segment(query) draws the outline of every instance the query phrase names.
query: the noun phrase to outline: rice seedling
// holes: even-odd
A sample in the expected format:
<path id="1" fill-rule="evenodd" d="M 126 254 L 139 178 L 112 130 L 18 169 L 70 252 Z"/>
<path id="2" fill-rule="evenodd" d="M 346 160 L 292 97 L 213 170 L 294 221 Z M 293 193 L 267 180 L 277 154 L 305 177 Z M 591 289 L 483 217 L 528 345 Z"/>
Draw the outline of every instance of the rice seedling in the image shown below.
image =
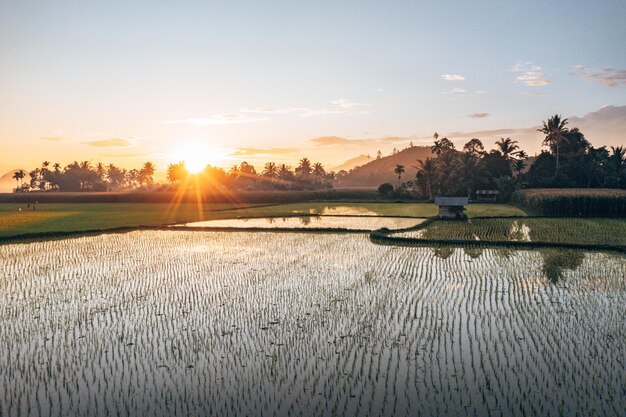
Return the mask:
<path id="1" fill-rule="evenodd" d="M 141 231 L 0 246 L 0 415 L 148 415 L 153 416 L 202 415 L 625 415 L 624 400 L 626 261 L 623 256 L 596 252 L 579 253 L 577 261 L 568 264 L 555 252 L 446 248 L 445 255 L 430 248 L 411 248 L 373 245 L 365 235 L 163 231 Z M 551 284 L 545 271 L 560 269 L 559 281 Z"/>

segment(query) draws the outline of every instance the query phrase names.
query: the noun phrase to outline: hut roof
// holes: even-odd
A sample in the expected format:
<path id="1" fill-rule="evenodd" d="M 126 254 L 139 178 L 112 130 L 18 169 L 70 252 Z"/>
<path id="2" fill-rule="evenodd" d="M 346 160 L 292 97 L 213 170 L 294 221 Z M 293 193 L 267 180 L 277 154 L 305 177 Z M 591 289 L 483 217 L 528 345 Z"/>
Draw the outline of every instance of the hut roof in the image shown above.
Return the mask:
<path id="1" fill-rule="evenodd" d="M 435 204 L 438 206 L 463 206 L 467 205 L 469 201 L 468 197 L 436 197 L 435 200 Z"/>

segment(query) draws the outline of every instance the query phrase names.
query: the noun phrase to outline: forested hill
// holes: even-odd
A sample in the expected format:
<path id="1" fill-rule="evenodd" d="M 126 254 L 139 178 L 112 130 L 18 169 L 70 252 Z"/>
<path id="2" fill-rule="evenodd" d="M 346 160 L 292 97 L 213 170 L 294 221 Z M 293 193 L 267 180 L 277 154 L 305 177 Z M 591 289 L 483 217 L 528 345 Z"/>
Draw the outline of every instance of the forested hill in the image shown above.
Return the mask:
<path id="1" fill-rule="evenodd" d="M 337 187 L 377 187 L 381 184 L 387 182 L 397 186 L 398 182 L 398 178 L 394 171 L 397 164 L 404 165 L 405 172 L 402 176 L 401 182 L 415 179 L 417 168 L 417 161 L 433 155 L 430 146 L 413 146 L 405 149 L 394 155 L 390 155 L 379 159 L 374 159 L 370 162 L 364 165 L 357 167 L 352 170 L 344 177 L 338 180 Z"/>

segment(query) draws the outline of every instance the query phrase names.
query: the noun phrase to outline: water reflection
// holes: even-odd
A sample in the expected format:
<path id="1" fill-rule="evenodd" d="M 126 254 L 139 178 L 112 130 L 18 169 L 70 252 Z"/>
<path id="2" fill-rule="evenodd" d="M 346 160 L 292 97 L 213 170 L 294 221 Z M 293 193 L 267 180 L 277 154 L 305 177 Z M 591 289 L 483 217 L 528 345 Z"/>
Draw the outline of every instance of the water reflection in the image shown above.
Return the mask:
<path id="1" fill-rule="evenodd" d="M 550 282 L 556 284 L 562 279 L 564 270 L 576 271 L 583 263 L 585 255 L 582 251 L 570 250 L 546 250 L 541 253 L 543 260 L 542 271 Z"/>

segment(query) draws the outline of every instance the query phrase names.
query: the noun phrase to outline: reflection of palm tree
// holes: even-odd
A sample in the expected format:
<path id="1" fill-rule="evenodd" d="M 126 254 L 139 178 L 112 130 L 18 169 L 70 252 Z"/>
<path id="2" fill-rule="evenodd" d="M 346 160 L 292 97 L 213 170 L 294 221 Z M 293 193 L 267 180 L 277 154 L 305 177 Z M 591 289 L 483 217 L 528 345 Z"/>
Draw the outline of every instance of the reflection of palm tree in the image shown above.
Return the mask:
<path id="1" fill-rule="evenodd" d="M 433 254 L 437 257 L 445 260 L 446 259 L 450 257 L 453 253 L 454 252 L 454 248 L 452 247 L 446 246 L 443 246 L 439 247 L 433 248 Z"/>
<path id="2" fill-rule="evenodd" d="M 398 175 L 398 183 L 400 187 L 401 177 L 402 175 L 405 171 L 404 165 L 398 164 L 397 164 L 394 170 L 394 173 Z"/>
<path id="3" fill-rule="evenodd" d="M 559 165 L 559 146 L 568 130 L 565 126 L 567 125 L 568 119 L 561 119 L 561 116 L 557 114 L 549 118 L 547 124 L 544 120 L 542 128 L 538 129 L 538 131 L 544 133 L 546 136 L 542 144 L 545 146 L 549 146 L 552 151 L 556 150 L 556 161 L 555 176 L 558 175 Z"/>
<path id="4" fill-rule="evenodd" d="M 301 221 L 302 225 L 309 225 L 311 222 L 311 216 L 301 216 L 303 217 L 299 217 L 300 221 Z"/>
<path id="5" fill-rule="evenodd" d="M 477 259 L 482 255 L 483 251 L 483 249 L 478 247 L 464 247 L 463 249 L 465 254 L 469 256 L 469 257 L 473 259 Z"/>

